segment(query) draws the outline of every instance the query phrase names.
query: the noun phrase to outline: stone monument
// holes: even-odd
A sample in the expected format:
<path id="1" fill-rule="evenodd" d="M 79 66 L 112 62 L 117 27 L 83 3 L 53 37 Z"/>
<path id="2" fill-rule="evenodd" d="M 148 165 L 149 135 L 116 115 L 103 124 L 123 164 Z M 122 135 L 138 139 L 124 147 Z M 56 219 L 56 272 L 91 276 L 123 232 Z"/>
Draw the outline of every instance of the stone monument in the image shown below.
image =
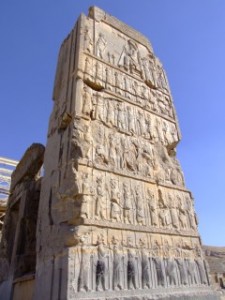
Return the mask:
<path id="1" fill-rule="evenodd" d="M 212 289 L 197 227 L 197 219 L 193 206 L 193 197 L 185 186 L 182 170 L 176 156 L 176 148 L 181 136 L 166 75 L 148 40 L 138 32 L 96 7 L 91 7 L 88 16 L 81 15 L 72 31 L 64 41 L 60 50 L 53 95 L 54 105 L 50 120 L 44 159 L 45 172 L 41 184 L 38 216 L 37 220 L 36 265 L 33 299 L 37 300 L 92 299 L 122 300 L 173 299 L 217 299 Z"/>

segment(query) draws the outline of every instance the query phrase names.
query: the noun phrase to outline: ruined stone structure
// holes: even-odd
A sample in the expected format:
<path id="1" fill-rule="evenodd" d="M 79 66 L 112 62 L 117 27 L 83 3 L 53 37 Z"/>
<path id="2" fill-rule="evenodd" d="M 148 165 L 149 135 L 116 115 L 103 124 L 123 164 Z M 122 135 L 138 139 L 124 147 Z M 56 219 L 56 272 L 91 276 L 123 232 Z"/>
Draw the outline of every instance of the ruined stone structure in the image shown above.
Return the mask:
<path id="1" fill-rule="evenodd" d="M 1 240 L 1 235 L 4 218 L 9 194 L 10 185 L 11 179 L 11 175 L 18 163 L 18 161 L 2 157 L 0 157 L 0 238 Z"/>
<path id="2" fill-rule="evenodd" d="M 33 159 L 29 160 L 26 153 L 17 169 L 12 183 L 8 217 L 3 234 L 1 250 L 1 263 L 5 268 L 5 272 L 1 272 L 0 292 L 4 290 L 5 299 L 24 299 L 23 294 L 25 290 L 30 292 L 28 299 L 41 300 L 88 299 L 126 300 L 169 299 L 217 299 L 211 288 L 207 267 L 201 248 L 192 196 L 185 186 L 182 170 L 176 157 L 176 147 L 180 139 L 180 134 L 177 120 L 167 79 L 161 63 L 156 57 L 148 40 L 139 33 L 98 8 L 94 7 L 89 10 L 89 16 L 81 15 L 74 28 L 62 44 L 60 51 L 53 96 L 54 106 L 50 119 L 47 143 L 44 158 L 45 173 L 42 179 L 37 179 L 36 175 L 41 165 L 44 146 L 36 145 L 29 149 Z M 14 245 L 8 234 L 9 222 L 14 226 L 16 233 Z M 18 214 L 19 209 L 19 221 L 11 215 Z M 36 238 L 32 240 L 36 226 Z M 24 209 L 30 204 L 33 208 Z"/>
<path id="3" fill-rule="evenodd" d="M 206 259 L 209 265 L 210 273 L 212 282 L 216 289 L 223 295 L 223 299 L 225 299 L 225 247 L 224 247 L 203 246 L 203 251 L 204 249 Z"/>
<path id="4" fill-rule="evenodd" d="M 11 299 L 16 300 L 24 299 L 28 300 L 32 299 L 34 281 L 36 264 L 36 226 L 38 215 L 38 210 L 40 195 L 41 180 L 39 171 L 43 163 L 44 153 L 44 146 L 37 144 L 33 144 L 25 153 L 23 157 L 12 174 L 11 178 L 10 193 L 8 200 L 6 213 L 4 221 L 0 251 L 0 299 L 5 300 Z"/>

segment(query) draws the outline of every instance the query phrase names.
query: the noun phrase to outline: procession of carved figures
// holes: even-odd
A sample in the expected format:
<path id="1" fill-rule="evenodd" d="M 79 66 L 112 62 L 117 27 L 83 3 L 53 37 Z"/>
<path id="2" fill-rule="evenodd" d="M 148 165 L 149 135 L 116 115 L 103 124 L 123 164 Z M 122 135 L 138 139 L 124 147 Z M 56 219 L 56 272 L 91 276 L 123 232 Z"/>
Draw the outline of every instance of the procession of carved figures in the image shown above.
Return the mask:
<path id="1" fill-rule="evenodd" d="M 109 241 L 102 233 L 98 235 L 94 244 L 91 240 L 90 233 L 84 234 L 75 237 L 77 244 L 75 252 L 70 256 L 71 276 L 71 287 L 74 292 L 102 291 L 109 290 L 120 291 L 118 290 L 149 289 L 161 287 L 197 286 L 209 284 L 207 274 L 205 262 L 202 256 L 202 251 L 198 243 L 194 244 L 184 240 L 180 239 L 173 241 L 163 238 L 163 240 L 156 239 L 151 235 L 149 244 L 147 236 L 136 239 L 132 235 L 121 238 L 121 232 L 118 232 L 116 236 L 111 234 Z"/>
<path id="2" fill-rule="evenodd" d="M 84 74 L 84 81 L 86 82 L 95 89 L 99 90 L 104 89 L 116 94 L 121 97 L 132 103 L 145 109 L 167 117 L 173 118 L 174 116 L 173 110 L 171 102 L 170 96 L 157 89 L 151 88 L 144 83 L 137 80 L 122 72 L 120 70 L 114 69 L 90 57 L 86 57 L 85 61 Z"/>
<path id="3" fill-rule="evenodd" d="M 184 192 L 163 188 L 156 189 L 153 185 L 148 185 L 138 181 L 125 179 L 107 175 L 103 172 L 95 172 L 94 176 L 86 173 L 80 175 L 79 187 L 80 211 L 80 217 L 87 219 L 91 219 L 115 222 L 134 225 L 149 226 L 158 228 L 188 230 L 196 230 L 197 226 L 197 220 L 193 206 L 193 200 L 188 192 Z"/>
<path id="4" fill-rule="evenodd" d="M 152 119 L 148 115 L 148 131 L 145 126 L 145 122 L 143 116 L 136 120 L 132 116 L 121 111 L 118 114 L 117 130 L 106 126 L 99 126 L 98 122 L 79 119 L 74 121 L 73 142 L 75 148 L 79 147 L 79 151 L 73 151 L 70 153 L 80 153 L 79 159 L 85 164 L 129 176 L 144 178 L 145 180 L 156 181 L 160 183 L 174 185 L 184 187 L 184 178 L 179 163 L 174 155 L 170 155 L 168 151 L 169 146 L 173 149 L 177 142 L 172 133 L 176 132 L 174 128 L 174 123 L 163 121 L 163 124 L 160 123 L 160 119 Z M 96 116 L 103 119 L 103 115 L 97 109 Z M 128 110 L 133 107 L 128 107 Z M 160 124 L 165 127 L 160 127 Z"/>
<path id="5" fill-rule="evenodd" d="M 161 118 L 142 110 L 136 106 L 130 105 L 130 104 L 115 98 L 111 97 L 100 92 L 93 92 L 91 88 L 85 85 L 84 84 L 82 96 L 82 109 L 81 113 L 83 118 L 89 120 L 99 120 L 105 125 L 116 129 L 126 134 L 134 136 L 140 136 L 146 139 L 154 141 L 160 140 L 165 145 L 173 143 L 178 141 L 177 131 L 175 123 Z"/>

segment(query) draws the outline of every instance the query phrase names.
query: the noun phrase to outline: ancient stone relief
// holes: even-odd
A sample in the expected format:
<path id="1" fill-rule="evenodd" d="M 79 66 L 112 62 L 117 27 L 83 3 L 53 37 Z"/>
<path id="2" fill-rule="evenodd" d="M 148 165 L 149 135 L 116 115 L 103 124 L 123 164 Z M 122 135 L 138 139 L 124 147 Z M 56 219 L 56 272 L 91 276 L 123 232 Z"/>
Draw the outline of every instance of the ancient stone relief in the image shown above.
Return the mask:
<path id="1" fill-rule="evenodd" d="M 84 29 L 84 34 L 83 47 L 84 51 L 88 51 L 87 52 L 92 54 L 93 52 L 93 46 L 94 44 L 93 39 L 93 35 L 92 28 L 90 26 L 86 25 Z"/>
<path id="2" fill-rule="evenodd" d="M 84 219 L 94 219 L 97 221 L 103 221 L 131 225 L 137 225 L 151 229 L 159 229 L 173 231 L 180 230 L 190 232 L 196 229 L 197 225 L 195 216 L 193 210 L 192 200 L 188 192 L 176 191 L 170 188 L 161 187 L 159 188 L 155 185 L 144 182 L 140 182 L 134 179 L 109 173 L 102 170 L 95 170 L 93 174 L 84 172 L 79 175 L 77 182 L 79 187 L 78 198 L 80 202 L 80 217 Z M 116 155 L 113 163 L 117 164 Z M 124 161 L 132 167 L 131 162 Z M 117 161 L 119 164 L 124 162 Z"/>
<path id="3" fill-rule="evenodd" d="M 92 57 L 86 56 L 84 63 L 84 81 L 91 87 L 96 90 L 100 90 L 103 89 L 121 97 L 126 101 L 133 103 L 143 108 L 144 109 L 166 117 L 172 119 L 174 118 L 174 114 L 170 95 L 163 92 L 159 90 L 152 89 L 143 82 L 128 76 L 119 70 L 110 68 L 109 66 L 102 62 L 95 60 Z"/>
<path id="4" fill-rule="evenodd" d="M 68 289 L 71 299 L 92 299 L 104 298 L 117 300 L 133 296 L 142 300 L 153 291 L 177 290 L 207 287 L 209 283 L 205 261 L 201 252 L 197 229 L 198 221 L 194 211 L 192 195 L 185 187 L 184 178 L 181 167 L 176 157 L 176 147 L 180 139 L 179 129 L 166 76 L 161 63 L 154 55 L 151 48 L 116 27 L 107 25 L 108 19 L 106 15 L 92 13 L 89 18 L 82 17 L 82 24 L 79 28 L 82 35 L 77 47 L 77 65 L 71 74 L 71 99 L 75 99 L 69 107 L 65 102 L 65 94 L 61 88 L 65 85 L 62 78 L 66 72 L 63 67 L 63 61 L 67 59 L 63 55 L 57 79 L 60 89 L 56 91 L 57 97 L 64 100 L 55 104 L 51 120 L 49 133 L 50 137 L 59 132 L 63 141 L 60 147 L 59 159 L 56 169 L 62 166 L 67 171 L 60 173 L 60 183 L 70 180 L 74 188 L 60 187 L 56 193 L 60 212 L 55 215 L 55 219 L 62 221 L 66 234 L 66 246 L 69 254 L 68 263 Z M 68 138 L 67 161 L 61 153 Z M 59 214 L 71 216 L 68 221 L 65 217 L 58 218 Z M 66 214 L 66 209 L 71 211 Z"/>
<path id="5" fill-rule="evenodd" d="M 72 282 L 75 292 L 102 291 L 106 291 L 111 289 L 117 291 L 123 290 L 144 289 L 150 289 L 160 287 L 198 286 L 203 285 L 208 285 L 208 281 L 205 264 L 201 250 L 198 251 L 198 243 L 193 246 L 192 241 L 183 239 L 176 240 L 167 237 L 161 238 L 155 235 L 131 234 L 124 234 L 120 231 L 112 230 L 106 235 L 99 233 L 94 234 L 90 232 L 82 234 L 76 238 L 78 245 L 76 252 L 74 254 L 74 260 L 80 263 L 76 267 L 74 276 L 77 282 Z M 196 253 L 193 257 L 193 252 L 196 248 Z"/>

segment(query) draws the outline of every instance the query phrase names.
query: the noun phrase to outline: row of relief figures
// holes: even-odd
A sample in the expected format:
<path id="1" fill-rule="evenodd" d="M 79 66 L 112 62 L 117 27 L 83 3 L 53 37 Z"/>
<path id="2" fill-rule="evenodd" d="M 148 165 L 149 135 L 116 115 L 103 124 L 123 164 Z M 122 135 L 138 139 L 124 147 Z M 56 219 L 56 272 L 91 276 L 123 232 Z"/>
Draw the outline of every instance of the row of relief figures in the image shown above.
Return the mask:
<path id="1" fill-rule="evenodd" d="M 165 145 L 177 142 L 178 138 L 177 129 L 175 123 L 162 118 L 143 110 L 140 108 L 122 101 L 118 98 L 112 97 L 102 92 L 94 92 L 91 88 L 84 84 L 82 94 L 80 111 L 76 112 L 79 115 L 86 119 L 98 120 L 109 127 L 115 127 L 119 131 L 129 135 L 141 136 L 152 141 L 159 139 Z"/>
<path id="2" fill-rule="evenodd" d="M 87 53 L 89 53 L 96 56 L 102 60 L 105 61 L 113 67 L 119 68 L 135 77 L 143 80 L 151 87 L 158 88 L 164 90 L 168 90 L 168 84 L 166 76 L 161 63 L 157 57 L 145 47 L 137 43 L 133 40 L 126 37 L 122 37 L 122 34 L 117 34 L 117 37 L 107 36 L 108 32 L 105 34 L 99 30 L 96 37 L 96 42 L 94 45 L 93 38 L 93 33 L 91 33 L 92 29 L 87 26 L 84 31 L 84 37 L 83 50 Z"/>
<path id="3" fill-rule="evenodd" d="M 80 208 L 77 212 L 78 216 L 85 219 L 89 219 L 105 221 L 116 222 L 116 226 L 121 223 L 128 224 L 133 226 L 138 225 L 158 228 L 173 230 L 192 230 L 196 231 L 197 227 L 197 220 L 193 205 L 193 200 L 188 192 L 184 192 L 164 187 L 156 188 L 156 185 L 143 182 L 110 174 L 106 172 L 89 169 L 90 173 L 79 171 L 79 175 L 77 175 L 77 195 L 76 200 Z"/>
<path id="4" fill-rule="evenodd" d="M 136 238 L 130 233 L 122 234 L 118 231 L 116 235 L 111 234 L 110 240 L 105 239 L 106 234 L 99 234 L 99 229 L 96 229 L 96 238 L 94 242 L 90 232 L 77 235 L 75 237 L 77 243 L 76 247 L 70 247 L 70 259 L 69 263 L 70 273 L 70 285 L 72 292 L 104 291 L 109 290 L 119 291 L 121 290 L 148 289 L 174 287 L 182 287 L 208 285 L 209 281 L 207 274 L 207 266 L 202 255 L 202 251 L 199 244 L 177 238 L 169 239 L 160 237 L 156 238 L 152 236 L 143 234 Z"/>
<path id="5" fill-rule="evenodd" d="M 175 151 L 174 147 L 177 143 L 177 139 L 168 128 L 175 124 L 167 122 L 163 125 L 165 130 L 160 131 L 161 120 L 157 119 L 154 125 L 152 123 L 152 130 L 143 132 L 146 137 L 128 135 L 121 131 L 115 131 L 115 128 L 104 126 L 97 120 L 86 120 L 82 118 L 74 120 L 74 125 L 72 141 L 71 158 L 77 158 L 81 163 L 124 175 L 125 176 L 138 177 L 148 181 L 154 181 L 163 184 L 168 184 L 184 187 L 184 178 L 178 161 L 175 156 Z"/>
<path id="6" fill-rule="evenodd" d="M 104 89 L 117 95 L 125 100 L 145 109 L 170 118 L 174 118 L 174 114 L 173 109 L 171 98 L 168 93 L 166 94 L 156 89 L 151 88 L 144 83 L 142 83 L 127 75 L 118 70 L 113 69 L 98 61 L 90 57 L 86 57 L 84 69 L 84 73 L 83 78 L 85 82 L 95 90 L 99 90 Z"/>

